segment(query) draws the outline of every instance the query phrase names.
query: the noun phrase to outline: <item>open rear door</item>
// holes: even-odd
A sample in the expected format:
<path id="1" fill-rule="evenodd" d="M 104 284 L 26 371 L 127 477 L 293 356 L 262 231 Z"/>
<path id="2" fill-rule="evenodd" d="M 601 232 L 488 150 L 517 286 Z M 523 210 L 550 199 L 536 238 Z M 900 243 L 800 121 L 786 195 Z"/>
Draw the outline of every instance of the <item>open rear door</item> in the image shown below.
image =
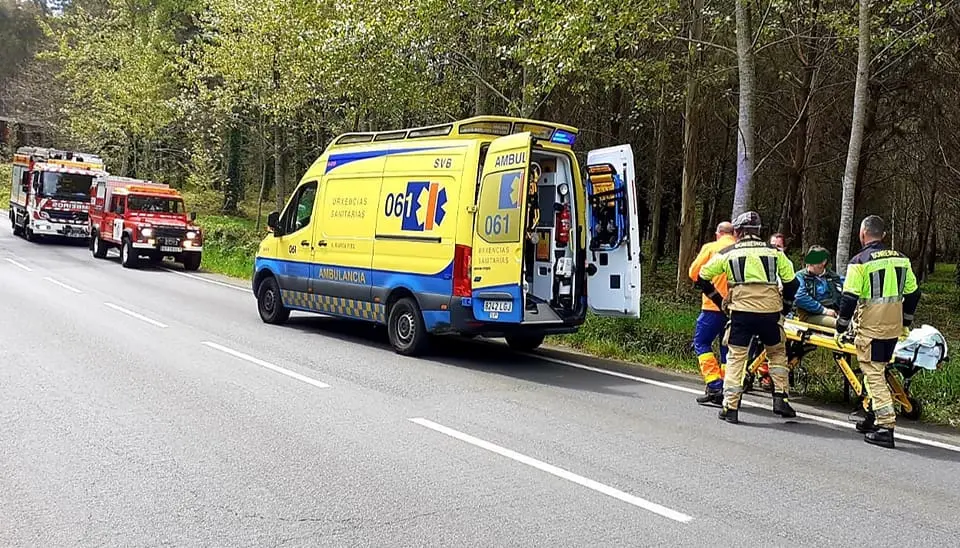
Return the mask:
<path id="1" fill-rule="evenodd" d="M 641 236 L 638 224 L 638 204 L 633 153 L 629 144 L 589 151 L 587 158 L 587 259 L 588 265 L 587 292 L 589 308 L 599 316 L 639 317 L 641 284 Z"/>
<path id="2" fill-rule="evenodd" d="M 472 253 L 472 303 L 474 318 L 482 321 L 506 323 L 521 323 L 525 303 L 522 286 L 524 212 L 526 205 L 526 185 L 530 165 L 532 137 L 530 133 L 521 133 L 497 139 L 490 144 L 484 163 L 475 221 L 474 245 Z"/>

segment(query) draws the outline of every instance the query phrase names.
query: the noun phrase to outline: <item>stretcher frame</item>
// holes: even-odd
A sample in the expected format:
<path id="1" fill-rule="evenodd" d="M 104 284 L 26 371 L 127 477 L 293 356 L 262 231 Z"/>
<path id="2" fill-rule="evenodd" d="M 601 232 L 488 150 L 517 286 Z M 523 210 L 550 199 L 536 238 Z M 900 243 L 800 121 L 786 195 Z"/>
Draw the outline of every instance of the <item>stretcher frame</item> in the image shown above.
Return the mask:
<path id="1" fill-rule="evenodd" d="M 865 411 L 869 411 L 869 405 L 865 386 L 851 365 L 852 357 L 857 355 L 857 350 L 851 339 L 836 340 L 835 329 L 788 318 L 784 322 L 784 330 L 787 341 L 801 344 L 799 352 L 791 354 L 791 345 L 787 344 L 788 350 L 788 368 L 794 373 L 800 365 L 804 356 L 817 348 L 823 348 L 831 351 L 834 362 L 841 371 L 845 379 L 845 395 L 849 399 L 850 389 L 859 398 Z M 922 404 L 910 395 L 909 390 L 913 376 L 922 369 L 911 363 L 901 363 L 894 356 L 885 370 L 886 381 L 898 413 L 904 417 L 913 420 L 919 419 L 922 413 Z M 764 348 L 752 361 L 747 369 L 747 375 L 755 379 L 760 368 L 766 361 L 766 352 Z M 807 351 L 807 344 L 816 347 Z"/>

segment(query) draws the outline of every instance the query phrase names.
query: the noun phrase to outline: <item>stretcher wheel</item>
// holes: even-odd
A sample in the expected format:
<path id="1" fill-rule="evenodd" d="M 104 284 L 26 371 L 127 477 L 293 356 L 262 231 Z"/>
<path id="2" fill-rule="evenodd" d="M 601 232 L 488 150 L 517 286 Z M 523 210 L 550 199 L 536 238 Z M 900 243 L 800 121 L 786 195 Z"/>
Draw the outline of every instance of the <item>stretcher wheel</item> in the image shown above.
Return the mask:
<path id="1" fill-rule="evenodd" d="M 743 384 L 743 388 L 744 392 L 749 392 L 753 390 L 755 381 L 755 375 L 752 373 L 747 373 L 744 377 Z"/>
<path id="2" fill-rule="evenodd" d="M 908 397 L 908 402 L 909 400 L 912 409 L 908 412 L 901 410 L 901 416 L 907 419 L 916 421 L 920 419 L 921 415 L 922 415 L 923 407 L 920 401 L 913 397 Z"/>

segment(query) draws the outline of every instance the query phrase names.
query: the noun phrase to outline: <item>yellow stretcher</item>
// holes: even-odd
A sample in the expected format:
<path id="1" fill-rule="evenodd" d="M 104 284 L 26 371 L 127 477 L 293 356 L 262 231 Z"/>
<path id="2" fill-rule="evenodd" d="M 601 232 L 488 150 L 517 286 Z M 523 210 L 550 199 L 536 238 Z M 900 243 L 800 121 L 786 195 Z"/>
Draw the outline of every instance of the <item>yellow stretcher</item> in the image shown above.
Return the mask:
<path id="1" fill-rule="evenodd" d="M 807 354 L 820 348 L 830 351 L 834 361 L 841 371 L 846 381 L 845 390 L 850 390 L 866 404 L 865 387 L 851 364 L 857 351 L 851 339 L 844 339 L 838 343 L 833 328 L 811 324 L 788 318 L 783 323 L 787 341 L 788 366 L 795 375 L 798 371 L 803 357 Z M 910 360 L 899 359 L 895 356 L 886 370 L 886 380 L 899 415 L 912 420 L 919 419 L 922 412 L 922 404 L 910 395 L 909 390 L 912 377 L 922 369 Z M 748 390 L 752 387 L 760 368 L 766 361 L 766 353 L 764 349 L 750 363 L 744 385 Z"/>

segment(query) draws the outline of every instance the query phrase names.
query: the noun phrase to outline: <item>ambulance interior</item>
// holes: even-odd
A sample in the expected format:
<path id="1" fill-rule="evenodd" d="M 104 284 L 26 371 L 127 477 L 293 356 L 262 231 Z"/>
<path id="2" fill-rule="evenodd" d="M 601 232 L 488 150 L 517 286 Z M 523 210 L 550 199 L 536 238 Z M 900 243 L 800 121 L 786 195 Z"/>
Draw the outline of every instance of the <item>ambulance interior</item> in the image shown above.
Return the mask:
<path id="1" fill-rule="evenodd" d="M 535 181 L 535 185 L 528 181 L 527 211 L 524 235 L 523 287 L 525 298 L 523 323 L 556 322 L 573 311 L 577 293 L 574 289 L 577 240 L 577 230 L 575 221 L 577 217 L 572 168 L 569 158 L 560 154 L 534 150 L 531 157 L 531 179 Z"/>

